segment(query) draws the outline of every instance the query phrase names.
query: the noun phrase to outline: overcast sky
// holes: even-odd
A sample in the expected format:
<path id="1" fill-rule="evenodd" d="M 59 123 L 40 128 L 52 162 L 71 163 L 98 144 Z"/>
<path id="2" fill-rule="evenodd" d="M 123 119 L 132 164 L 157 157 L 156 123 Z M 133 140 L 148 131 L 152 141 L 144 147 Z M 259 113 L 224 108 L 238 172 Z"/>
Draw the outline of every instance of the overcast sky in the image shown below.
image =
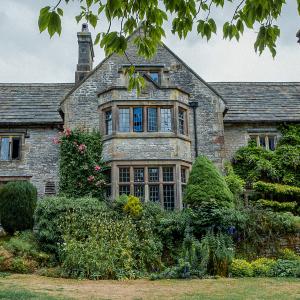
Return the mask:
<path id="1" fill-rule="evenodd" d="M 0 82 L 73 82 L 75 69 L 77 61 L 77 40 L 76 33 L 81 27 L 75 23 L 74 16 L 79 10 L 73 3 L 65 13 L 63 21 L 63 31 L 61 36 L 50 39 L 47 33 L 39 33 L 37 22 L 40 8 L 56 1 L 53 0 L 0 0 Z M 169 34 L 164 42 L 204 79 L 208 81 L 300 81 L 300 45 L 296 43 L 295 35 L 300 27 L 300 18 L 297 14 L 296 5 L 296 0 L 287 0 L 288 4 L 285 8 L 279 22 L 281 29 L 281 35 L 278 46 L 276 59 L 272 59 L 268 50 L 261 56 L 255 53 L 253 47 L 255 37 L 253 33 L 246 32 L 239 43 L 224 41 L 221 36 L 216 36 L 208 43 L 195 34 L 190 35 L 186 40 L 181 40 Z M 97 46 L 95 52 L 95 65 L 99 63 L 104 57 L 103 51 Z M 228 11 L 225 12 L 217 17 L 221 21 Z M 103 22 L 100 26 L 106 26 Z"/>

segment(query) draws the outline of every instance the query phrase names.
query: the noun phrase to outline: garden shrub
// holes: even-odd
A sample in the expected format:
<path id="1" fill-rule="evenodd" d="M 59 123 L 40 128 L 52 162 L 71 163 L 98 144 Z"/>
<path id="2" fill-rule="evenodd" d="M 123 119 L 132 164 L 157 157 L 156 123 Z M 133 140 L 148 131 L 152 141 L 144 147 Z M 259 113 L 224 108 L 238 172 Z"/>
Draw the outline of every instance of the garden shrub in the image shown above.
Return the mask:
<path id="1" fill-rule="evenodd" d="M 48 252 L 57 253 L 59 244 L 63 242 L 62 233 L 62 226 L 70 212 L 75 212 L 81 216 L 93 216 L 93 215 L 103 211 L 108 211 L 107 205 L 95 198 L 77 198 L 55 197 L 47 197 L 49 198 L 44 198 L 39 201 L 35 213 L 35 218 L 36 236 L 43 250 Z M 83 226 L 82 228 L 82 234 L 85 234 Z"/>
<path id="2" fill-rule="evenodd" d="M 285 248 L 286 249 L 281 249 L 279 252 L 279 256 L 281 259 L 288 260 L 293 260 L 300 261 L 300 255 L 297 254 L 293 251 L 291 249 Z"/>
<path id="3" fill-rule="evenodd" d="M 257 192 L 268 194 L 272 194 L 280 197 L 281 196 L 288 196 L 293 197 L 300 200 L 300 188 L 298 187 L 285 185 L 273 183 L 269 183 L 260 181 L 257 182 L 253 184 L 253 189 Z"/>
<path id="4" fill-rule="evenodd" d="M 252 277 L 253 275 L 253 268 L 251 264 L 245 260 L 243 259 L 233 259 L 230 265 L 230 275 L 233 277 Z"/>
<path id="5" fill-rule="evenodd" d="M 274 264 L 270 270 L 270 275 L 274 277 L 300 277 L 300 261 L 296 260 L 290 260 L 282 259 L 278 259 L 275 264 Z"/>
<path id="6" fill-rule="evenodd" d="M 0 247 L 0 270 L 3 271 L 21 273 L 32 273 L 39 267 L 45 266 L 49 264 L 51 260 L 51 256 L 41 251 L 38 244 L 33 235 L 31 231 L 19 233 L 2 243 Z"/>
<path id="7" fill-rule="evenodd" d="M 237 202 L 243 193 L 245 189 L 245 182 L 241 177 L 236 174 L 235 173 L 232 166 L 228 161 L 225 165 L 226 174 L 225 179 L 226 182 L 228 187 L 234 196 L 236 201 Z"/>
<path id="8" fill-rule="evenodd" d="M 277 262 L 273 259 L 267 258 L 261 258 L 254 260 L 251 264 L 253 271 L 253 276 L 256 277 L 266 277 L 271 275 L 271 270 L 274 266 L 276 263 Z"/>
<path id="9" fill-rule="evenodd" d="M 189 177 L 188 182 L 186 189 L 184 198 L 184 202 L 188 204 L 192 207 L 198 207 L 205 203 L 210 203 L 213 201 L 217 202 L 218 206 L 223 207 L 233 207 L 233 196 L 227 185 L 223 176 L 222 176 L 217 168 L 210 160 L 203 156 L 201 156 L 196 159 L 194 163 Z"/>
<path id="10" fill-rule="evenodd" d="M 263 199 L 261 199 L 256 202 L 256 203 L 262 206 L 262 207 L 271 209 L 275 211 L 283 211 L 294 212 L 297 206 L 297 202 L 293 201 L 294 202 L 281 202 L 269 200 Z"/>
<path id="11" fill-rule="evenodd" d="M 222 233 L 218 233 L 208 232 L 201 240 L 200 244 L 201 260 L 201 264 L 203 268 L 208 274 L 213 275 L 217 275 L 224 276 L 228 274 L 228 268 L 230 264 L 234 257 L 234 245 L 230 236 Z"/>
<path id="12" fill-rule="evenodd" d="M 112 279 L 135 278 L 142 274 L 159 269 L 161 266 L 161 250 L 160 241 L 156 239 L 151 228 L 151 224 L 142 218 L 134 221 L 130 216 L 114 216 L 109 212 L 105 211 L 99 212 L 97 214 L 89 215 L 81 215 L 74 213 L 69 214 L 68 219 L 64 226 L 63 235 L 64 243 L 61 244 L 59 255 L 62 267 L 66 276 L 75 277 L 80 277 L 94 279 Z"/>
<path id="13" fill-rule="evenodd" d="M 95 131 L 91 132 L 81 129 L 69 130 L 71 129 L 66 129 L 59 139 L 56 139 L 56 143 L 60 144 L 60 193 L 70 197 L 78 197 L 89 196 L 103 198 L 104 196 L 105 179 L 104 172 L 106 168 L 102 160 L 102 143 L 100 134 Z"/>
<path id="14" fill-rule="evenodd" d="M 17 181 L 15 182 L 10 182 L 3 186 L 0 190 L 0 219 L 3 227 L 7 233 L 12 234 L 16 231 L 20 231 L 28 229 L 32 229 L 33 225 L 33 216 L 37 201 L 37 191 L 35 187 L 29 182 L 25 181 Z"/>
<path id="15" fill-rule="evenodd" d="M 131 217 L 137 218 L 141 216 L 143 208 L 142 207 L 141 201 L 137 197 L 130 195 L 129 195 L 127 201 L 123 207 L 124 212 L 128 213 Z"/>

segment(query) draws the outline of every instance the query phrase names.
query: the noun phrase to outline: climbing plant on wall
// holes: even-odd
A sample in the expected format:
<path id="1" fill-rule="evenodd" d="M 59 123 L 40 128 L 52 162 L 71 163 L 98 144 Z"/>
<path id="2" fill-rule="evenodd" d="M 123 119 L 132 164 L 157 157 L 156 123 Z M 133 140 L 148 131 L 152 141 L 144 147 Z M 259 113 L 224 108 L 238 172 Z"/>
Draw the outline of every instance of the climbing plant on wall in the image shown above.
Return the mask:
<path id="1" fill-rule="evenodd" d="M 60 137 L 54 140 L 55 143 L 60 145 L 60 193 L 70 197 L 79 197 L 88 195 L 102 198 L 104 194 L 105 180 L 104 171 L 107 169 L 102 160 L 102 145 L 100 133 L 93 131 L 92 133 L 82 129 L 69 130 L 71 129 L 66 129 L 60 136 Z"/>

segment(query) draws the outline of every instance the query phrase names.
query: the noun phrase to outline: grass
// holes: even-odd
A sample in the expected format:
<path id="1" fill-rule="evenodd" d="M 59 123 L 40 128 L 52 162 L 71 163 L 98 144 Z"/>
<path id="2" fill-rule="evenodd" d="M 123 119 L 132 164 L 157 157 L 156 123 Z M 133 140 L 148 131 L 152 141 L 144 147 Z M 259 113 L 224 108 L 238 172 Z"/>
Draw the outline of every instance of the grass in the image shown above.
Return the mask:
<path id="1" fill-rule="evenodd" d="M 98 281 L 65 279 L 61 278 L 51 278 L 34 275 L 14 275 L 0 278 L 0 299 L 16 299 L 20 300 L 35 299 L 47 300 L 58 299 L 114 299 L 135 300 L 140 299 L 144 300 L 157 299 L 194 300 L 206 299 L 211 300 L 215 300 L 262 299 L 300 299 L 300 279 L 268 278 L 250 278 L 232 279 L 228 278 L 197 280 L 166 280 L 152 281 L 146 280 L 110 281 L 112 280 Z"/>

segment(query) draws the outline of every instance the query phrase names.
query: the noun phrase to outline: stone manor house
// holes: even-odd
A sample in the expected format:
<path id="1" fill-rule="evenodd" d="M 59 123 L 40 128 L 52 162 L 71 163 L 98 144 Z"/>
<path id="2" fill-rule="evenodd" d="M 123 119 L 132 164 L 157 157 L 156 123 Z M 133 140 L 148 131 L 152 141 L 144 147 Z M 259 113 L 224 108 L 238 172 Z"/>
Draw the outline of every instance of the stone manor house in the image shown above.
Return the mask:
<path id="1" fill-rule="evenodd" d="M 75 78 L 75 83 L 35 84 L 0 84 L 0 184 L 14 180 L 30 180 L 37 188 L 40 196 L 57 193 L 58 187 L 58 177 L 59 147 L 52 141 L 63 128 L 74 128 L 79 126 L 100 131 L 103 137 L 103 158 L 111 167 L 110 181 L 108 186 L 112 199 L 121 194 L 133 194 L 146 201 L 160 202 L 166 209 L 180 209 L 182 205 L 182 195 L 193 160 L 197 155 L 206 155 L 221 168 L 224 161 L 229 159 L 240 146 L 246 145 L 249 139 L 255 139 L 258 145 L 271 150 L 275 149 L 279 134 L 277 127 L 281 123 L 300 122 L 300 83 L 220 82 L 209 83 L 204 80 L 165 45 L 161 46 L 151 61 L 139 57 L 133 44 L 129 46 L 128 55 L 138 71 L 144 75 L 146 86 L 140 95 L 127 89 L 128 78 L 124 70 L 130 65 L 125 57 L 114 54 L 107 57 L 93 69 L 93 45 L 91 35 L 85 23 L 78 34 L 79 56 Z"/>

